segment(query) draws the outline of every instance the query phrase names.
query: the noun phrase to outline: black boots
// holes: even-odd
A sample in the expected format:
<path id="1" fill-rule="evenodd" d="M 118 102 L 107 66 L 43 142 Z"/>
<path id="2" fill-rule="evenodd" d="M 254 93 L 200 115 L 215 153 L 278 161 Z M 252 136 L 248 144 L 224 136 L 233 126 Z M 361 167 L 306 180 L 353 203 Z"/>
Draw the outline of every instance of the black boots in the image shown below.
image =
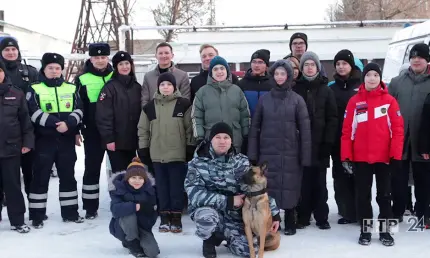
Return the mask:
<path id="1" fill-rule="evenodd" d="M 296 221 L 295 210 L 293 209 L 287 209 L 285 210 L 284 221 L 285 229 L 284 234 L 289 236 L 297 234 L 296 233 Z"/>
<path id="2" fill-rule="evenodd" d="M 137 239 L 133 239 L 135 240 L 123 242 L 123 246 L 129 249 L 130 254 L 136 257 L 144 257 L 146 256 L 141 246 L 140 245 L 140 241 Z"/>
<path id="3" fill-rule="evenodd" d="M 160 221 L 159 232 L 164 232 L 162 233 L 169 232 L 170 230 L 170 226 L 171 214 L 168 212 L 160 212 Z"/>
<path id="4" fill-rule="evenodd" d="M 360 235 L 358 243 L 361 245 L 366 245 L 364 246 L 370 245 L 371 241 L 371 237 L 372 237 L 371 233 L 367 233 L 366 231 L 366 233 L 362 232 Z"/>
<path id="5" fill-rule="evenodd" d="M 203 256 L 206 258 L 216 258 L 217 256 L 216 252 L 215 247 L 220 245 L 224 239 L 224 237 L 222 233 L 221 233 L 215 232 L 217 233 L 213 233 L 211 237 L 208 239 L 203 241 Z"/>
<path id="6" fill-rule="evenodd" d="M 173 212 L 171 213 L 170 226 L 170 231 L 173 233 L 178 233 L 182 232 L 182 224 L 181 220 L 182 214 L 181 212 Z"/>

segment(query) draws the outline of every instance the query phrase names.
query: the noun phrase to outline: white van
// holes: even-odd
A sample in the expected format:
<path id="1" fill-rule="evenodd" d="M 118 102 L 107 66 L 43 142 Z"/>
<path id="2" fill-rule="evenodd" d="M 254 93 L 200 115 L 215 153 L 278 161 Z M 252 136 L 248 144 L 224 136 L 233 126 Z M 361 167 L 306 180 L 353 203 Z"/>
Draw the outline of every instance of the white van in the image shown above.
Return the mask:
<path id="1" fill-rule="evenodd" d="M 383 72 L 382 79 L 385 83 L 389 83 L 391 79 L 399 75 L 400 70 L 403 64 L 409 63 L 409 53 L 414 44 L 422 43 L 429 44 L 430 40 L 430 19 L 428 21 L 418 24 L 406 27 L 396 32 L 389 44 L 388 50 L 385 59 L 384 67 Z"/>

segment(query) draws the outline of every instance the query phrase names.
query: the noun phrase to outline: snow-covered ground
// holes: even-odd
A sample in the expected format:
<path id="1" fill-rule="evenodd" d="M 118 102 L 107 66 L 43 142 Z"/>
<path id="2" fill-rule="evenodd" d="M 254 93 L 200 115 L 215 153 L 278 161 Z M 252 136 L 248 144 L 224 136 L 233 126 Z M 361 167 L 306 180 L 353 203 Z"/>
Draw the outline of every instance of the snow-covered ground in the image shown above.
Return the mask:
<path id="1" fill-rule="evenodd" d="M 48 206 L 48 212 L 49 220 L 45 222 L 45 228 L 37 230 L 33 228 L 29 234 L 23 235 L 9 230 L 9 223 L 5 209 L 3 209 L 3 220 L 0 224 L 0 258 L 126 258 L 133 257 L 120 245 L 122 244 L 109 234 L 108 226 L 110 218 L 106 174 L 102 172 L 101 187 L 101 200 L 99 216 L 96 220 L 86 221 L 82 224 L 65 224 L 61 220 L 58 197 L 58 178 L 52 178 L 50 184 Z M 314 223 L 309 227 L 303 230 L 299 230 L 295 236 L 286 236 L 282 235 L 281 246 L 277 251 L 265 253 L 266 258 L 312 258 L 385 257 L 389 258 L 422 257 L 429 257 L 430 243 L 430 230 L 418 233 L 406 233 L 407 223 L 402 223 L 399 232 L 394 235 L 396 243 L 395 247 L 385 247 L 380 244 L 376 234 L 374 234 L 372 244 L 368 247 L 357 245 L 359 227 L 354 225 L 337 225 L 337 209 L 333 196 L 333 189 L 330 171 L 327 177 L 328 182 L 331 230 L 324 231 L 317 229 Z M 201 249 L 202 243 L 194 234 L 194 227 L 189 218 L 184 217 L 184 233 L 176 235 L 169 233 L 161 234 L 154 228 L 155 234 L 161 249 L 160 258 L 188 258 L 201 257 Z M 83 147 L 77 147 L 78 161 L 76 165 L 76 178 L 78 182 L 78 189 L 81 189 L 84 166 Z M 224 246 L 216 248 L 220 258 L 233 257 Z M 373 205 L 375 214 L 379 211 L 375 201 Z M 85 215 L 82 210 L 81 215 Z"/>

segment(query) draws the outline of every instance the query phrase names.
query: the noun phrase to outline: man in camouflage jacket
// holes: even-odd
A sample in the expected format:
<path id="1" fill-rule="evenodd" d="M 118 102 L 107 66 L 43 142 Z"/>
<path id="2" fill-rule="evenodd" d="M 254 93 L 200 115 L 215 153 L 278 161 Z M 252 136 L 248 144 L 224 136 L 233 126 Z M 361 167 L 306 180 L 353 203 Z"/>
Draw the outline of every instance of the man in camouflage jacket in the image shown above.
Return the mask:
<path id="1" fill-rule="evenodd" d="M 245 257 L 250 257 L 249 248 L 244 229 L 244 224 L 242 218 L 241 205 L 235 208 L 234 201 L 235 196 L 246 194 L 246 186 L 240 180 L 242 176 L 249 170 L 250 166 L 249 160 L 245 155 L 236 153 L 235 149 L 231 144 L 233 136 L 231 127 L 222 122 L 214 125 L 211 130 L 209 141 L 203 141 L 197 148 L 193 158 L 188 165 L 188 172 L 185 181 L 185 188 L 188 195 L 189 203 L 188 209 L 191 218 L 197 225 L 196 235 L 203 240 L 203 253 L 204 257 L 216 257 L 215 246 L 219 246 L 223 240 L 227 240 L 229 250 L 235 255 Z M 279 225 L 280 215 L 274 199 L 270 197 L 270 206 L 274 223 Z M 229 143 L 221 143 L 227 151 L 224 155 L 217 154 L 215 145 L 217 141 L 223 141 L 227 136 Z M 258 252 L 257 239 L 254 237 L 254 246 L 256 246 L 256 252 Z M 279 229 L 276 226 L 274 230 Z"/>

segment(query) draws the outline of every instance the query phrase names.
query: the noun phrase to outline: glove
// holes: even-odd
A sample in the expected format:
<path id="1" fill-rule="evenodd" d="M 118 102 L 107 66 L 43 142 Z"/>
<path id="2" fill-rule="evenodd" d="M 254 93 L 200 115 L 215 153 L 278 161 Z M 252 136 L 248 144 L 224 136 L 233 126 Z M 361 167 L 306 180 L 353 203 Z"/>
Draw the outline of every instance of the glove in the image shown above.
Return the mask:
<path id="1" fill-rule="evenodd" d="M 281 218 L 280 213 L 279 213 L 274 216 L 272 216 L 272 221 L 277 221 L 281 222 L 282 221 Z"/>
<path id="2" fill-rule="evenodd" d="M 392 157 L 391 159 L 390 157 L 390 162 L 389 164 L 392 168 L 394 171 L 392 172 L 396 172 L 402 169 L 403 162 L 401 161 L 403 160 L 397 160 Z"/>
<path id="3" fill-rule="evenodd" d="M 143 148 L 138 150 L 138 156 L 140 159 L 145 165 L 151 163 L 150 153 L 149 148 Z"/>
<path id="4" fill-rule="evenodd" d="M 348 160 L 344 161 L 343 160 L 342 164 L 345 173 L 351 175 L 353 174 L 353 166 L 352 162 L 351 162 Z"/>
<path id="5" fill-rule="evenodd" d="M 193 156 L 196 148 L 195 146 L 187 145 L 186 148 L 186 161 L 188 162 L 193 159 Z"/>
<path id="6" fill-rule="evenodd" d="M 247 155 L 248 147 L 248 137 L 246 136 L 244 137 L 243 137 L 241 149 L 241 153 L 245 155 Z"/>

